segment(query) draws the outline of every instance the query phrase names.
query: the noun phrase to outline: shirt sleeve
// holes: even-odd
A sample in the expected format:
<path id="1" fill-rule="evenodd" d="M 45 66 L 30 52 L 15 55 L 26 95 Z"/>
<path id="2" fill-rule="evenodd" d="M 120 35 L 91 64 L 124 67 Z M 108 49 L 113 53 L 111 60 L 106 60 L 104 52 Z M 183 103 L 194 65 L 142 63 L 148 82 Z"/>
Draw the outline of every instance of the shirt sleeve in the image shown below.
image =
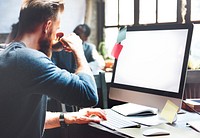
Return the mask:
<path id="1" fill-rule="evenodd" d="M 17 54 L 17 64 L 20 80 L 18 83 L 22 91 L 27 94 L 44 94 L 50 96 L 48 97 L 54 98 L 63 103 L 83 107 L 93 106 L 97 104 L 98 100 L 97 90 L 96 85 L 93 79 L 88 75 L 84 73 L 80 73 L 76 75 L 69 72 L 63 69 L 58 68 L 47 56 L 42 53 L 35 50 L 31 50 L 27 49 L 29 50 L 23 50 L 19 51 L 19 54 Z"/>

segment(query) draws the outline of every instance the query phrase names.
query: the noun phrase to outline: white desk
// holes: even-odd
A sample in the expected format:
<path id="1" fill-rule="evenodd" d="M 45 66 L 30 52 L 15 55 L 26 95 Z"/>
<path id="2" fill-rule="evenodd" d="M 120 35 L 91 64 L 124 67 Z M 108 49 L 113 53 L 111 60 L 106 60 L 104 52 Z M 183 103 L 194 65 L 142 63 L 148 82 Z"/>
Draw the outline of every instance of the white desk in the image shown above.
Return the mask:
<path id="1" fill-rule="evenodd" d="M 158 137 L 167 138 L 200 138 L 200 132 L 195 131 L 195 130 L 190 127 L 186 125 L 187 122 L 193 120 L 199 120 L 200 123 L 200 116 L 194 113 L 187 112 L 183 114 L 178 114 L 177 121 L 173 124 L 171 125 L 167 124 L 163 124 L 155 126 L 148 127 L 144 126 L 143 125 L 140 129 L 136 128 L 129 128 L 118 130 L 122 133 L 124 133 L 130 136 L 134 136 L 136 138 L 147 138 L 147 136 L 143 136 L 142 133 L 145 130 L 151 128 L 160 128 L 168 130 L 170 133 L 170 135 L 162 136 L 155 136 L 150 138 L 160 138 Z"/>
<path id="2" fill-rule="evenodd" d="M 69 133 L 70 138 L 133 138 L 130 136 L 134 136 L 136 138 L 148 138 L 147 136 L 143 136 L 142 133 L 144 130 L 150 128 L 146 126 L 141 126 L 141 128 L 130 128 L 122 129 L 119 131 L 122 133 L 117 132 L 118 131 L 113 131 L 102 126 L 98 124 L 93 124 L 91 125 L 70 125 L 67 132 Z M 170 135 L 163 136 L 159 136 L 149 137 L 152 138 L 200 138 L 200 132 L 198 132 L 191 128 L 186 125 L 186 123 L 187 121 L 198 120 L 200 121 L 200 116 L 194 113 L 187 112 L 184 114 L 178 114 L 177 121 L 173 124 L 172 125 L 164 124 L 156 126 L 152 126 L 161 128 L 166 129 L 169 131 L 170 131 Z M 122 132 L 127 134 L 120 134 L 123 133 Z M 128 135 L 129 133 L 129 137 Z"/>

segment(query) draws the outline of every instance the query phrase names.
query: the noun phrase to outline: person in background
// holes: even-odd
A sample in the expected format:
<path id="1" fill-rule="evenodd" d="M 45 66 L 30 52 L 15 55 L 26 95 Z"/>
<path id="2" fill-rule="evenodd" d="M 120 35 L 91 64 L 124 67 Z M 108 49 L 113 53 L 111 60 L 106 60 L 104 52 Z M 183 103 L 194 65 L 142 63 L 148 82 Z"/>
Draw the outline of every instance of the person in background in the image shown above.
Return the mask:
<path id="1" fill-rule="evenodd" d="M 6 47 L 8 44 L 9 43 L 16 37 L 17 33 L 18 26 L 18 22 L 11 25 L 11 31 L 8 35 L 5 41 L 5 42 L 0 44 L 0 51 L 3 51 Z"/>
<path id="2" fill-rule="evenodd" d="M 73 32 L 80 37 L 83 43 L 83 46 L 84 54 L 88 63 L 89 63 L 90 69 L 92 70 L 93 74 L 97 74 L 105 67 L 105 63 L 103 57 L 99 55 L 94 44 L 90 43 L 87 41 L 89 36 L 90 36 L 91 31 L 90 27 L 86 24 L 80 24 L 75 28 Z M 58 66 L 62 68 L 66 69 L 71 72 L 74 72 L 76 68 L 76 63 L 73 57 L 75 56 L 71 53 L 63 51 L 59 52 L 54 52 L 52 58 L 53 62 Z"/>
<path id="3" fill-rule="evenodd" d="M 98 74 L 99 71 L 103 69 L 104 69 L 105 65 L 105 63 L 103 57 L 101 57 L 98 53 L 96 49 L 96 46 L 93 44 L 88 42 L 88 37 L 90 36 L 91 32 L 91 31 L 90 27 L 86 24 L 81 24 L 79 25 L 75 28 L 73 32 L 79 36 L 83 42 L 83 47 L 84 53 L 88 63 L 89 63 L 90 67 L 93 72 L 93 74 Z"/>
<path id="4" fill-rule="evenodd" d="M 76 63 L 75 58 L 72 52 L 68 52 L 64 50 L 60 51 L 53 51 L 51 59 L 55 65 L 56 64 L 59 68 L 63 69 L 67 69 L 66 70 L 72 73 L 75 73 L 77 67 Z"/>
<path id="5" fill-rule="evenodd" d="M 17 35 L 19 22 L 12 24 L 11 29 L 11 31 L 8 35 L 5 42 L 7 44 L 13 41 L 16 36 Z"/>
<path id="6" fill-rule="evenodd" d="M 41 138 L 45 129 L 57 128 L 66 124 L 82 124 L 92 122 L 100 122 L 100 118 L 105 120 L 106 116 L 103 110 L 98 108 L 85 108 L 79 111 L 64 114 L 59 112 L 46 112 L 47 100 L 47 96 L 56 99 L 61 102 L 67 104 L 76 105 L 82 107 L 91 107 L 96 105 L 98 101 L 97 89 L 95 84 L 93 75 L 89 67 L 85 58 L 82 46 L 82 42 L 78 36 L 73 33 L 66 36 L 66 35 L 58 39 L 63 45 L 64 49 L 73 53 L 77 64 L 77 68 L 74 74 L 68 72 L 59 68 L 50 60 L 52 53 L 52 48 L 56 38 L 56 33 L 60 26 L 60 16 L 64 9 L 64 4 L 63 0 L 23 0 L 20 12 L 18 28 L 17 34 L 13 41 L 2 51 L 0 53 L 0 85 L 1 89 L 0 98 L 0 110 L 2 111 L 0 115 L 0 128 L 1 130 L 0 137 L 5 138 Z M 97 115 L 99 118 L 91 118 L 90 115 Z"/>

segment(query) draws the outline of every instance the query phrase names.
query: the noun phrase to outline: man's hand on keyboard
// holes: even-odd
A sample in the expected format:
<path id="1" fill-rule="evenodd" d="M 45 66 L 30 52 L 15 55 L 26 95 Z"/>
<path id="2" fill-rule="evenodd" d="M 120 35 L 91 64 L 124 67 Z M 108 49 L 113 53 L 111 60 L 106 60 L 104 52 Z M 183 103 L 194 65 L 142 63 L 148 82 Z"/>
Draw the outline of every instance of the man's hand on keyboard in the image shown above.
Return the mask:
<path id="1" fill-rule="evenodd" d="M 81 121 L 80 119 L 80 123 L 84 122 L 86 123 L 93 122 L 100 123 L 101 120 L 107 120 L 106 116 L 105 111 L 99 108 L 84 108 L 80 110 L 79 109 L 79 114 L 83 117 Z"/>

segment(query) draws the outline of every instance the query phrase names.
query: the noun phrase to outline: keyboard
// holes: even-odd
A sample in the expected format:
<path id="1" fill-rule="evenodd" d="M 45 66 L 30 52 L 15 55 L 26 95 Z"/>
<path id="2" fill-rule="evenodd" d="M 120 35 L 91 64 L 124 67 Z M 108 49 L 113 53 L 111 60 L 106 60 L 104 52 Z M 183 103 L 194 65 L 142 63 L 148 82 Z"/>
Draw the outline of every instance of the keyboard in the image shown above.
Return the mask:
<path id="1" fill-rule="evenodd" d="M 101 125 L 108 128 L 112 130 L 120 129 L 121 128 L 136 127 L 140 127 L 140 125 L 130 120 L 124 116 L 116 112 L 111 109 L 104 109 L 107 117 L 107 120 L 106 121 L 104 120 L 100 122 L 100 126 Z"/>

